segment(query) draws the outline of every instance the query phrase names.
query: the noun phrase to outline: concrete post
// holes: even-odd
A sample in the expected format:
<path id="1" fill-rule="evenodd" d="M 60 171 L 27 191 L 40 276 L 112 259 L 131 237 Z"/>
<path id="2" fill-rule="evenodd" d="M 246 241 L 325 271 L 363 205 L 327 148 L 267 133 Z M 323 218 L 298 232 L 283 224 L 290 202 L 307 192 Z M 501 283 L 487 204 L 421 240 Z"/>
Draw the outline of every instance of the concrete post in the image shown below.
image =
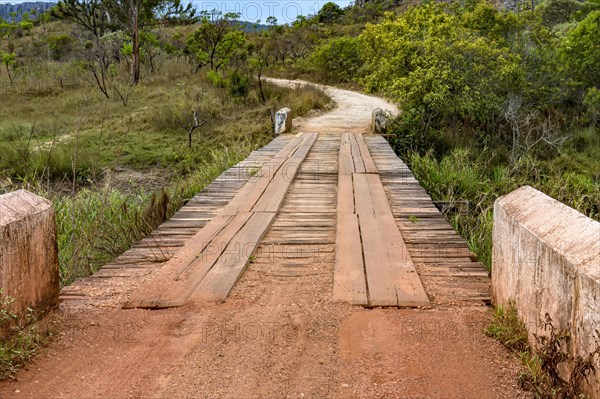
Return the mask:
<path id="1" fill-rule="evenodd" d="M 584 358 L 600 344 L 600 224 L 571 208 L 528 186 L 524 186 L 497 200 L 494 206 L 492 277 L 493 298 L 496 305 L 504 305 L 513 300 L 520 315 L 527 327 L 531 344 L 537 343 L 533 335 L 548 335 L 542 324 L 546 314 L 550 316 L 557 331 L 567 331 L 570 335 L 565 348 L 572 356 Z M 589 398 L 600 398 L 600 372 L 591 375 L 585 387 Z M 596 357 L 595 367 L 600 370 L 600 360 Z M 569 369 L 573 365 L 566 365 L 567 374 Z"/>
<path id="2" fill-rule="evenodd" d="M 282 108 L 276 112 L 275 119 L 275 134 L 278 135 L 285 133 L 291 133 L 292 129 L 292 113 L 291 109 L 287 108 Z"/>
<path id="3" fill-rule="evenodd" d="M 27 313 L 27 309 L 31 308 L 37 311 L 44 311 L 58 303 L 59 290 L 59 276 L 55 218 L 51 202 L 25 190 L 20 190 L 0 196 L 0 287 L 3 291 L 3 295 L 12 297 L 15 301 L 11 306 L 11 311 L 21 318 Z"/>
<path id="4" fill-rule="evenodd" d="M 388 121 L 391 117 L 390 111 L 379 108 L 375 108 L 372 112 L 371 129 L 373 134 L 385 134 L 387 131 Z"/>

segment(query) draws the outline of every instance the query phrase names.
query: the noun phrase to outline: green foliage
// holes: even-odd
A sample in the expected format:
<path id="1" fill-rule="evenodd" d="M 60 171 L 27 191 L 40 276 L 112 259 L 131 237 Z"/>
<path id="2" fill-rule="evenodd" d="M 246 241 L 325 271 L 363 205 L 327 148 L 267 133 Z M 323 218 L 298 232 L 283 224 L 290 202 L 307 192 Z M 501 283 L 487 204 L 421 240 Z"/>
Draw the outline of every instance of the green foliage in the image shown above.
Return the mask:
<path id="1" fill-rule="evenodd" d="M 317 47 L 311 55 L 310 61 L 318 71 L 322 72 L 326 80 L 337 82 L 349 82 L 357 78 L 359 71 L 363 64 L 363 60 L 361 54 L 361 43 L 355 38 L 347 37 L 334 38 L 329 40 Z"/>
<path id="2" fill-rule="evenodd" d="M 73 41 L 72 37 L 66 34 L 60 34 L 48 36 L 46 40 L 49 48 L 52 53 L 52 57 L 56 60 L 60 60 L 68 50 L 69 47 Z"/>
<path id="3" fill-rule="evenodd" d="M 324 23 L 329 23 L 336 20 L 337 18 L 341 16 L 344 12 L 339 5 L 333 2 L 328 2 L 323 5 L 317 14 L 317 18 L 319 22 Z"/>
<path id="4" fill-rule="evenodd" d="M 540 17 L 543 24 L 550 27 L 574 21 L 579 21 L 592 11 L 596 10 L 600 8 L 600 4 L 591 2 L 583 2 L 575 0 L 545 0 L 536 10 L 536 12 Z"/>
<path id="5" fill-rule="evenodd" d="M 233 21 L 225 17 L 215 21 L 209 20 L 208 18 L 204 18 L 197 30 L 188 36 L 185 52 L 192 56 L 198 70 L 206 65 L 210 65 L 211 69 L 218 70 L 225 67 L 238 52 L 243 49 L 246 43 L 246 38 L 244 34 Z"/>
<path id="6" fill-rule="evenodd" d="M 230 94 L 234 97 L 246 97 L 249 92 L 249 81 L 248 77 L 242 74 L 237 71 L 233 71 L 229 77 L 229 89 Z"/>
<path id="7" fill-rule="evenodd" d="M 507 306 L 498 306 L 493 309 L 493 317 L 491 322 L 487 327 L 486 332 L 489 336 L 494 338 L 513 351 L 518 354 L 522 353 L 528 349 L 528 344 L 527 340 L 528 336 L 527 330 L 525 324 L 519 316 L 514 302 L 509 302 Z"/>
<path id="8" fill-rule="evenodd" d="M 585 105 L 586 109 L 586 113 L 592 125 L 594 125 L 600 122 L 600 89 L 594 87 L 590 87 L 587 91 L 583 100 L 583 104 Z"/>
<path id="9" fill-rule="evenodd" d="M 19 25 L 19 28 L 25 31 L 30 31 L 34 26 L 33 22 L 26 20 L 22 20 L 24 21 L 19 22 L 18 27 Z"/>
<path id="10" fill-rule="evenodd" d="M 509 49 L 469 28 L 464 25 L 476 25 L 477 29 L 484 29 L 481 24 L 475 24 L 473 14 L 467 14 L 467 21 L 463 21 L 454 8 L 443 4 L 430 4 L 412 8 L 397 17 L 390 15 L 380 24 L 367 26 L 361 36 L 367 72 L 363 82 L 370 91 L 383 91 L 407 109 L 416 109 L 428 119 L 433 117 L 439 119 L 459 117 L 485 122 L 500 112 L 506 94 L 520 85 L 524 77 L 519 65 L 519 57 L 510 53 Z M 493 26 L 484 28 L 493 31 Z"/>
<path id="11" fill-rule="evenodd" d="M 53 328 L 51 328 L 52 320 L 47 320 L 43 323 L 36 321 L 33 311 L 30 308 L 22 320 L 17 320 L 17 315 L 13 313 L 11 307 L 15 299 L 7 295 L 0 288 L 0 381 L 13 377 L 14 373 L 21 367 L 28 363 L 35 355 L 43 344 L 48 341 L 53 332 Z"/>
<path id="12" fill-rule="evenodd" d="M 600 11 L 593 11 L 574 28 L 567 36 L 561 48 L 562 57 L 569 70 L 578 80 L 585 87 L 600 87 Z"/>

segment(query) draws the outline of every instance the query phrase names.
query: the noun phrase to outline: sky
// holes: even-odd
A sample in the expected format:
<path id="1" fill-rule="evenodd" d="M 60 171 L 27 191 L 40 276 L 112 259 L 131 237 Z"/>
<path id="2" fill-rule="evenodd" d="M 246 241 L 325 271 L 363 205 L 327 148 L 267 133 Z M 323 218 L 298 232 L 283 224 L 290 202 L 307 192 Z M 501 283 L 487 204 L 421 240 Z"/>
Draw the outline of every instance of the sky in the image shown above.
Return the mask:
<path id="1" fill-rule="evenodd" d="M 260 20 L 263 24 L 269 16 L 275 16 L 279 24 L 283 24 L 293 22 L 298 15 L 316 14 L 323 5 L 329 1 L 325 0 L 297 0 L 293 1 L 285 0 L 259 0 L 255 1 L 249 0 L 243 1 L 221 0 L 190 0 L 199 11 L 217 9 L 224 13 L 231 12 L 240 12 L 242 20 L 253 22 Z M 0 3 L 20 3 L 34 0 L 0 0 Z M 343 7 L 350 4 L 351 0 L 339 0 L 333 1 Z"/>

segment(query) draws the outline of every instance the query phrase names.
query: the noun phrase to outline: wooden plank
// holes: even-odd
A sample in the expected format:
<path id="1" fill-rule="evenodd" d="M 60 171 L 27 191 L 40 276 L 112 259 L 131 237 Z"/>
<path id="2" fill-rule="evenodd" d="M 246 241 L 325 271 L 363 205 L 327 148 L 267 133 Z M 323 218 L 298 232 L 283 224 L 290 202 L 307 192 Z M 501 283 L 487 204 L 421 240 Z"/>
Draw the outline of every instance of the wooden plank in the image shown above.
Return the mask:
<path id="1" fill-rule="evenodd" d="M 374 173 L 372 174 L 378 173 L 378 170 L 371 155 L 365 142 L 362 134 L 355 135 L 355 139 L 359 148 L 362 160 L 364 165 L 365 173 Z"/>
<path id="2" fill-rule="evenodd" d="M 355 173 L 365 173 L 365 167 L 362 158 L 361 154 L 360 149 L 356 140 L 356 134 L 350 134 L 350 142 L 352 157 L 354 165 Z"/>
<path id="3" fill-rule="evenodd" d="M 374 213 L 380 215 L 385 218 L 389 218 L 395 221 L 388 199 L 378 174 L 365 174 L 363 178 L 365 180 L 368 187 L 366 190 L 368 190 L 373 205 Z"/>
<path id="4" fill-rule="evenodd" d="M 389 203 L 378 175 L 364 175 L 369 187 L 368 189 L 375 211 L 374 217 L 360 218 L 361 224 L 361 234 L 363 245 L 370 299 L 373 306 L 382 306 L 390 300 L 389 285 L 394 287 L 398 306 L 430 306 L 429 300 L 414 266 L 408 250 L 390 209 Z M 377 274 L 376 278 L 385 278 L 387 284 L 376 291 L 371 291 L 371 278 L 368 273 L 372 270 Z M 381 262 L 381 266 L 378 270 L 376 266 L 377 262 Z M 368 262 L 375 262 L 371 267 Z"/>
<path id="5" fill-rule="evenodd" d="M 359 214 L 358 217 L 363 247 L 367 286 L 368 286 L 369 304 L 372 306 L 396 306 L 398 305 L 392 270 L 392 263 L 390 257 L 388 243 L 387 241 L 382 240 L 384 232 L 380 229 L 380 225 L 373 214 Z"/>
<path id="6" fill-rule="evenodd" d="M 352 175 L 340 175 L 339 178 L 338 185 L 337 202 L 338 220 L 340 214 L 351 214 L 355 212 L 354 203 L 353 182 Z"/>
<path id="7" fill-rule="evenodd" d="M 234 215 L 240 212 L 246 212 L 250 211 L 261 197 L 271 181 L 277 173 L 286 160 L 288 156 L 298 149 L 306 138 L 302 135 L 298 135 L 293 139 L 270 161 L 265 163 L 257 173 L 255 177 L 250 179 L 238 193 L 223 210 L 220 214 L 229 215 Z"/>
<path id="8" fill-rule="evenodd" d="M 231 241 L 222 255 L 211 269 L 204 277 L 190 298 L 191 301 L 200 299 L 220 301 L 224 301 L 239 278 L 245 269 L 250 258 L 268 229 L 275 217 L 275 213 L 271 212 L 255 212 L 250 219 Z"/>
<path id="9" fill-rule="evenodd" d="M 203 250 L 187 265 L 182 265 L 175 260 L 173 266 L 180 265 L 175 276 L 172 276 L 171 267 L 162 269 L 160 274 L 147 283 L 145 288 L 138 290 L 139 294 L 125 304 L 122 308 L 145 308 L 156 309 L 182 306 L 193 291 L 198 285 L 206 274 L 219 258 L 231 240 L 251 217 L 252 213 L 240 213 L 231 219 L 223 229 L 203 245 Z"/>
<path id="10" fill-rule="evenodd" d="M 251 210 L 255 212 L 277 212 L 280 208 L 282 203 L 291 183 L 295 178 L 299 168 L 317 138 L 318 134 L 308 134 L 302 144 L 292 156 L 292 157 L 285 161 L 276 173 L 274 177 L 260 198 Z"/>
<path id="11" fill-rule="evenodd" d="M 338 213 L 336 239 L 337 247 L 335 253 L 334 280 L 333 291 L 333 300 L 347 302 L 351 304 L 367 306 L 368 304 L 367 292 L 359 230 L 358 218 L 355 214 L 344 212 Z"/>
<path id="12" fill-rule="evenodd" d="M 354 162 L 352 157 L 350 141 L 350 136 L 348 133 L 344 133 L 341 138 L 340 145 L 339 154 L 339 158 L 338 175 L 351 175 L 354 171 Z"/>
<path id="13" fill-rule="evenodd" d="M 356 173 L 352 175 L 353 177 L 355 208 L 357 215 L 373 215 L 375 212 L 374 205 L 371 197 L 369 185 L 369 181 L 367 179 L 367 175 L 363 174 L 356 174 Z"/>

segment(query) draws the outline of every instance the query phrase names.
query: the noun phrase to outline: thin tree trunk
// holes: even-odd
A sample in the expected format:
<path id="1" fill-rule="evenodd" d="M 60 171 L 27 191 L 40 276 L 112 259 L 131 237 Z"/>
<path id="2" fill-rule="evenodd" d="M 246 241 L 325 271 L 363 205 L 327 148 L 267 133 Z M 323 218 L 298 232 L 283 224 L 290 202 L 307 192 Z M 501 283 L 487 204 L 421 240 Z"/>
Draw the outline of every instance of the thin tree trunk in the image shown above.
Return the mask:
<path id="1" fill-rule="evenodd" d="M 140 75 L 140 54 L 139 31 L 138 21 L 139 17 L 139 2 L 135 2 L 135 4 L 132 10 L 132 51 L 131 80 L 131 85 L 137 85 L 139 81 Z"/>
<path id="2" fill-rule="evenodd" d="M 258 73 L 258 77 L 259 89 L 261 98 L 261 102 L 264 104 L 266 100 L 265 101 L 265 96 L 263 91 L 262 80 L 262 66 L 261 66 Z"/>
<path id="3" fill-rule="evenodd" d="M 13 80 L 10 72 L 9 65 L 7 64 L 5 64 L 7 73 L 9 78 L 10 84 L 13 85 Z"/>

